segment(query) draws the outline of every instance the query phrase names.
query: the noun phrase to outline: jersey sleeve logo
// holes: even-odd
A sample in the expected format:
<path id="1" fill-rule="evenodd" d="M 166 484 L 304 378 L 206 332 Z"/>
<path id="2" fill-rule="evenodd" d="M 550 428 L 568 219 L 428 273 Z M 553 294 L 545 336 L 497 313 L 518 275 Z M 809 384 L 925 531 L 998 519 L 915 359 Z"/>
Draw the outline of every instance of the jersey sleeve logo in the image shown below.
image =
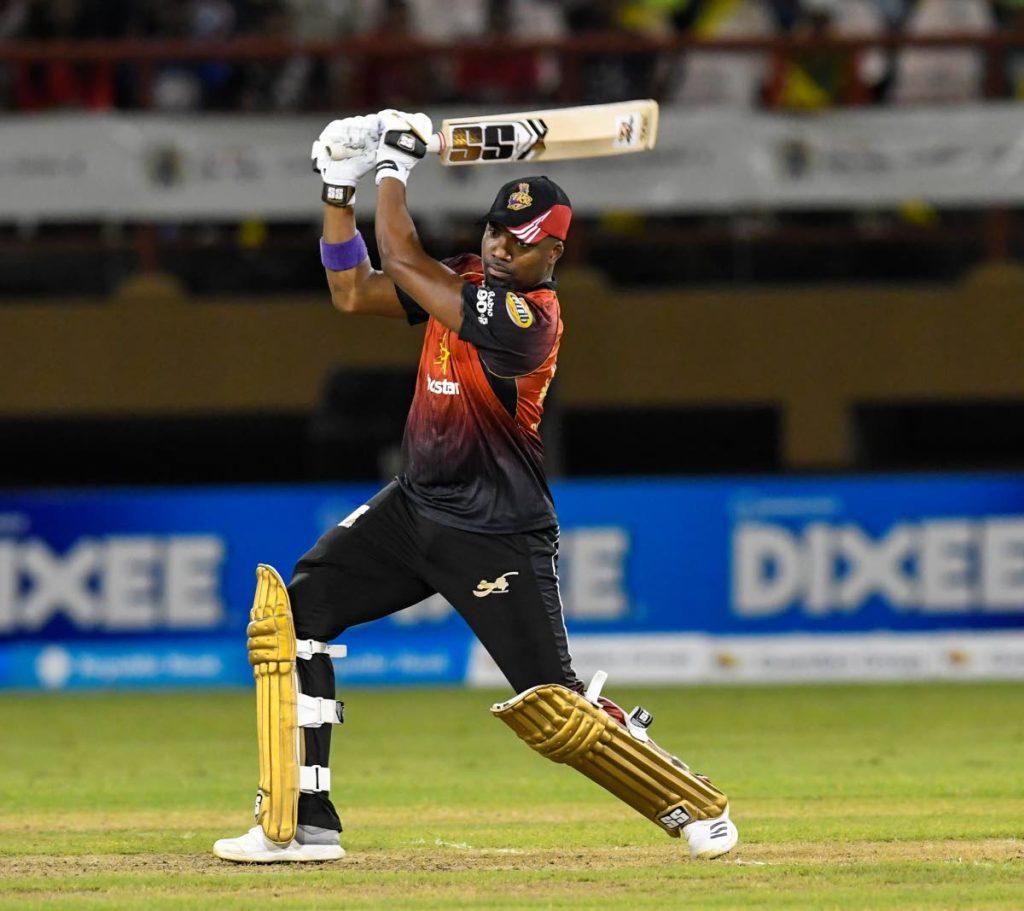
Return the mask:
<path id="1" fill-rule="evenodd" d="M 534 321 L 534 314 L 524 299 L 512 292 L 507 292 L 506 299 L 506 308 L 509 315 L 515 325 L 525 329 L 533 325 Z"/>

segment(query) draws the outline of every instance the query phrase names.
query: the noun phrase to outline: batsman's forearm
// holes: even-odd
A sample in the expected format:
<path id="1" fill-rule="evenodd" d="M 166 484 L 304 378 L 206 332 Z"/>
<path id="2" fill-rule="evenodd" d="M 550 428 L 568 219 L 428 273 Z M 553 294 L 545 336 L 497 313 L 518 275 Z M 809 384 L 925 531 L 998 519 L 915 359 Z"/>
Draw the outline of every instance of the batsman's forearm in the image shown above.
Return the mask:
<path id="1" fill-rule="evenodd" d="M 425 255 L 413 222 L 406 205 L 406 186 L 398 179 L 383 179 L 378 187 L 376 235 L 382 270 L 400 283 L 399 273 L 405 268 L 411 268 L 416 260 Z"/>
<path id="2" fill-rule="evenodd" d="M 372 271 L 369 260 L 365 259 L 353 268 L 338 271 L 325 267 L 326 278 L 334 307 L 342 312 L 351 313 L 358 311 L 360 286 L 368 279 Z M 357 231 L 354 213 L 352 207 L 344 207 L 325 205 L 323 220 L 323 241 L 329 244 L 336 244 L 351 241 L 356 235 Z"/>
<path id="3" fill-rule="evenodd" d="M 340 206 L 324 205 L 323 228 L 323 240 L 328 243 L 338 243 L 348 241 L 354 237 L 357 231 L 353 207 L 349 206 L 342 207 Z"/>
<path id="4" fill-rule="evenodd" d="M 382 270 L 395 285 L 411 296 L 428 313 L 447 327 L 457 332 L 462 325 L 462 305 L 463 279 L 427 254 L 422 248 L 412 219 L 407 209 L 405 185 L 399 179 L 383 178 L 378 186 L 376 231 Z"/>

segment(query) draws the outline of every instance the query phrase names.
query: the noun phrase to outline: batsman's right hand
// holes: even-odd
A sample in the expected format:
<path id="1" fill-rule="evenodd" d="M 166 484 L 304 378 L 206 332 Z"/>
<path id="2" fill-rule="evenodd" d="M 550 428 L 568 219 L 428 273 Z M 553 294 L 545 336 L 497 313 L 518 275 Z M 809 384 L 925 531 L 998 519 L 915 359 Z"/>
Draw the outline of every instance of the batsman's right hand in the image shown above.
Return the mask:
<path id="1" fill-rule="evenodd" d="M 358 180 L 374 167 L 380 127 L 377 114 L 363 117 L 352 117 L 334 121 L 327 125 L 313 144 L 311 154 L 314 170 L 320 174 L 324 184 L 322 198 L 325 203 L 338 206 L 352 206 L 355 201 L 355 190 Z"/>
<path id="2" fill-rule="evenodd" d="M 430 118 L 424 113 L 407 113 L 391 109 L 379 111 L 380 136 L 376 157 L 376 175 L 375 180 L 378 186 L 385 177 L 392 177 L 406 184 L 410 171 L 425 155 L 433 130 Z"/>

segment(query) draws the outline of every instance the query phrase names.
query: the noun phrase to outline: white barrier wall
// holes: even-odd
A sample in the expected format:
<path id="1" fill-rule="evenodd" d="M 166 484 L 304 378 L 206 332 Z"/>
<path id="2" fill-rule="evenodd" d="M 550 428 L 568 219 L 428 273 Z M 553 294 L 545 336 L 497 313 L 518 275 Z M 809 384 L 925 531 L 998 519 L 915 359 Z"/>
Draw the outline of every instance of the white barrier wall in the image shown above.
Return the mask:
<path id="1" fill-rule="evenodd" d="M 1024 201 L 1024 107 L 1008 103 L 941 108 L 848 110 L 789 116 L 747 111 L 664 109 L 656 150 L 627 157 L 565 162 L 449 168 L 430 163 L 412 179 L 409 204 L 418 213 L 478 214 L 488 204 L 496 184 L 517 175 L 546 173 L 566 186 L 578 212 L 631 211 L 685 213 L 766 206 L 776 208 L 840 208 L 893 204 L 917 197 L 946 206 L 1014 205 Z M 298 219 L 316 217 L 320 207 L 308 156 L 311 143 L 324 125 L 324 116 L 300 116 L 62 114 L 8 116 L 0 121 L 0 220 L 245 218 Z M 368 180 L 359 207 L 371 211 L 375 191 Z M 481 110 L 433 110 L 435 120 Z"/>

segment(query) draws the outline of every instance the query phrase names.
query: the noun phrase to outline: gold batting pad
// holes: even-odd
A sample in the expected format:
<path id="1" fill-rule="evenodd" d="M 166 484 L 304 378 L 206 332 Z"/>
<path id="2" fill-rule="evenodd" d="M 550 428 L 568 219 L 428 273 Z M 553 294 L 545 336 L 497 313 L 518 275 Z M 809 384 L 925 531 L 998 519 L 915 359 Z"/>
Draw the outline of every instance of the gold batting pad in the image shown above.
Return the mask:
<path id="1" fill-rule="evenodd" d="M 679 837 L 681 827 L 693 821 L 716 818 L 726 811 L 727 797 L 714 786 L 673 762 L 669 755 L 651 743 L 637 740 L 609 714 L 566 687 L 551 684 L 534 687 L 505 702 L 492 706 L 491 711 L 534 749 L 554 761 L 570 765 L 609 791 L 674 837 Z"/>
<path id="2" fill-rule="evenodd" d="M 247 629 L 249 661 L 253 668 L 256 685 L 257 728 L 259 752 L 259 792 L 256 805 L 256 818 L 269 840 L 282 845 L 290 844 L 296 832 L 302 740 L 298 725 L 298 684 L 296 666 L 296 639 L 287 589 L 279 574 L 272 567 L 260 564 L 257 569 L 257 587 Z"/>

